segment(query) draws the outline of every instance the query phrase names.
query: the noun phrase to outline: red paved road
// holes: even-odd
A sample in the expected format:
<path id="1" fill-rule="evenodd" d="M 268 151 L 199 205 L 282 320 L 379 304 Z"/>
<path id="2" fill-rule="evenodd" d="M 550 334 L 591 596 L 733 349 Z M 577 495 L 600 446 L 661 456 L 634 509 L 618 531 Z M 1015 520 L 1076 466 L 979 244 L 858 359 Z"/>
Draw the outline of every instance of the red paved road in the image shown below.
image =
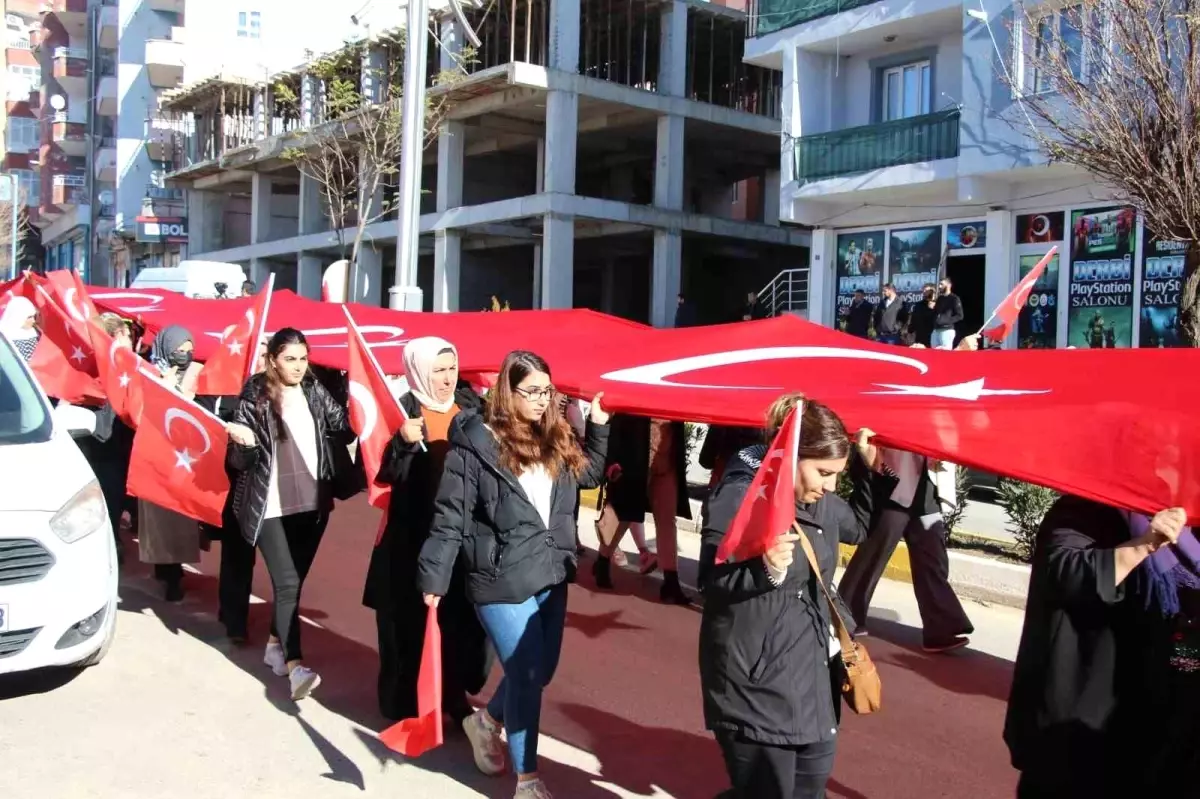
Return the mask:
<path id="1" fill-rule="evenodd" d="M 678 799 L 710 799 L 727 785 L 716 745 L 702 727 L 696 659 L 698 611 L 664 606 L 644 595 L 595 593 L 589 577 L 571 589 L 568 625 L 561 666 L 549 691 L 542 727 L 547 734 L 594 754 L 602 764 L 603 779 L 634 793 L 650 797 L 654 784 Z M 1015 781 L 1000 734 L 1011 671 L 1009 663 L 977 652 L 942 658 L 923 655 L 916 630 L 873 620 L 870 647 L 884 680 L 885 709 L 875 717 L 847 717 L 829 796 L 844 799 L 929 799 L 939 797 L 989 799 L 1013 796 Z M 302 613 L 326 629 L 304 628 L 307 659 L 326 677 L 317 701 L 375 730 L 385 723 L 375 712 L 375 632 L 373 614 L 360 605 L 361 592 L 378 513 L 357 500 L 337 509 L 305 591 Z M 557 795 L 578 799 L 613 796 L 592 783 L 591 776 L 565 766 L 547 763 L 544 767 Z M 439 770 L 463 754 L 460 748 L 450 748 L 430 757 L 428 767 Z M 253 606 L 251 624 L 258 641 L 265 633 L 268 605 Z M 191 578 L 196 591 L 215 596 L 215 585 L 208 578 Z M 270 598 L 270 585 L 260 565 L 255 594 Z M 216 548 L 201 567 L 206 575 L 217 573 Z M 623 583 L 636 586 L 638 579 L 628 575 Z"/>

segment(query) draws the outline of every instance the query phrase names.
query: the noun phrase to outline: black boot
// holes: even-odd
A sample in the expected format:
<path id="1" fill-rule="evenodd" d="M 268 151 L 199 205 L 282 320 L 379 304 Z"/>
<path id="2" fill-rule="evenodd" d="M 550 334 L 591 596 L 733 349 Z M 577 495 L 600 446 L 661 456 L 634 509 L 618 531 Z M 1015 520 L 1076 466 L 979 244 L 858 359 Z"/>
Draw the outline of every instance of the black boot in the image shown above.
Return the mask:
<path id="1" fill-rule="evenodd" d="M 597 588 L 605 590 L 612 590 L 614 587 L 611 576 L 611 562 L 610 558 L 599 555 L 593 565 L 592 571 Z"/>
<path id="2" fill-rule="evenodd" d="M 169 602 L 178 602 L 182 600 L 185 592 L 182 584 L 183 578 L 183 570 L 181 564 L 156 564 L 154 570 L 156 578 L 165 584 L 165 600 Z"/>
<path id="3" fill-rule="evenodd" d="M 660 600 L 666 603 L 682 605 L 690 605 L 691 601 L 683 591 L 679 581 L 677 571 L 663 571 L 664 579 L 660 591 Z"/>

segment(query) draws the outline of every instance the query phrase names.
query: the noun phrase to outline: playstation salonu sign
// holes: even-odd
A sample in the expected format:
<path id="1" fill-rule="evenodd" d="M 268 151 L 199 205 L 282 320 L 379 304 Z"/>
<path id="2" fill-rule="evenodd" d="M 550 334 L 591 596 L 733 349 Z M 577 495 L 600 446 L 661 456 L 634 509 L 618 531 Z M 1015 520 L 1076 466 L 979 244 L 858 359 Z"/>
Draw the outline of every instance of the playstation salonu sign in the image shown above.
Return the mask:
<path id="1" fill-rule="evenodd" d="M 147 243 L 188 243 L 188 226 L 187 219 L 182 217 L 138 217 L 136 241 Z"/>

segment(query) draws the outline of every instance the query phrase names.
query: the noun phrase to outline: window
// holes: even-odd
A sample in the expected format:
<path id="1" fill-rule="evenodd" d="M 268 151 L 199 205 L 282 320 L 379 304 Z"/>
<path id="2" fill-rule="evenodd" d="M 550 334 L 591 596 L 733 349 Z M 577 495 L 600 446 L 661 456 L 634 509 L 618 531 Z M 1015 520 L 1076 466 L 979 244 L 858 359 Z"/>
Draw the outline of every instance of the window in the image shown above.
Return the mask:
<path id="1" fill-rule="evenodd" d="M 19 102 L 28 100 L 31 93 L 39 87 L 41 82 L 40 67 L 12 64 L 7 67 L 8 84 L 6 90 L 7 99 Z"/>
<path id="2" fill-rule="evenodd" d="M 918 116 L 930 113 L 931 99 L 931 65 L 929 61 L 922 61 L 882 70 L 882 112 L 884 122 Z"/>
<path id="3" fill-rule="evenodd" d="M 261 39 L 261 13 L 257 11 L 247 12 L 243 11 L 238 13 L 238 19 L 237 36 L 240 38 Z"/>
<path id="4" fill-rule="evenodd" d="M 6 143 L 8 151 L 17 152 L 29 152 L 38 148 L 40 144 L 40 128 L 37 120 L 17 117 L 9 117 L 6 132 Z"/>
<path id="5" fill-rule="evenodd" d="M 1027 35 L 1019 37 L 1023 50 L 1033 56 L 1027 60 L 1018 52 L 1016 72 L 1024 89 L 1037 93 L 1053 91 L 1052 76 L 1038 66 L 1060 59 L 1076 80 L 1084 82 L 1098 70 L 1104 38 L 1103 23 L 1099 15 L 1086 9 L 1084 5 L 1071 5 L 1050 12 L 1028 23 L 1031 29 Z"/>
<path id="6" fill-rule="evenodd" d="M 40 177 L 37 171 L 31 170 L 18 170 L 12 170 L 12 172 L 18 179 L 18 189 L 26 204 L 30 206 L 36 206 L 40 205 Z"/>
<path id="7" fill-rule="evenodd" d="M 31 50 L 31 43 L 29 33 L 27 29 L 17 28 L 11 26 L 7 28 L 7 46 L 12 49 Z"/>

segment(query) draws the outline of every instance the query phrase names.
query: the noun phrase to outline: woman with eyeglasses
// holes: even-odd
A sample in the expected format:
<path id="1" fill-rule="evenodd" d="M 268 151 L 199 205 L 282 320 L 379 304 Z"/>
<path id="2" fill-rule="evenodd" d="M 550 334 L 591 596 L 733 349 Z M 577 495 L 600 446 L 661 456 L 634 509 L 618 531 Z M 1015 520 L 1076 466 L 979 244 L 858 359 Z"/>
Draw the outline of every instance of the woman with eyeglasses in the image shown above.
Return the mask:
<path id="1" fill-rule="evenodd" d="M 532 352 L 516 351 L 507 356 L 483 414 L 469 410 L 458 414 L 450 430 L 451 449 L 445 463 L 429 537 L 423 545 L 418 564 L 418 583 L 428 606 L 436 607 L 449 589 L 455 563 L 461 550 L 465 564 L 467 592 L 503 666 L 504 677 L 487 707 L 466 718 L 462 725 L 471 743 L 477 768 L 493 777 L 508 769 L 500 737 L 502 726 L 507 733 L 509 757 L 517 776 L 515 799 L 551 799 L 538 773 L 537 748 L 542 692 L 554 674 L 559 658 L 566 616 L 567 586 L 577 568 L 574 513 L 577 486 L 597 487 L 604 474 L 609 418 L 598 394 L 592 402 L 583 450 L 560 410 L 547 362 Z"/>

